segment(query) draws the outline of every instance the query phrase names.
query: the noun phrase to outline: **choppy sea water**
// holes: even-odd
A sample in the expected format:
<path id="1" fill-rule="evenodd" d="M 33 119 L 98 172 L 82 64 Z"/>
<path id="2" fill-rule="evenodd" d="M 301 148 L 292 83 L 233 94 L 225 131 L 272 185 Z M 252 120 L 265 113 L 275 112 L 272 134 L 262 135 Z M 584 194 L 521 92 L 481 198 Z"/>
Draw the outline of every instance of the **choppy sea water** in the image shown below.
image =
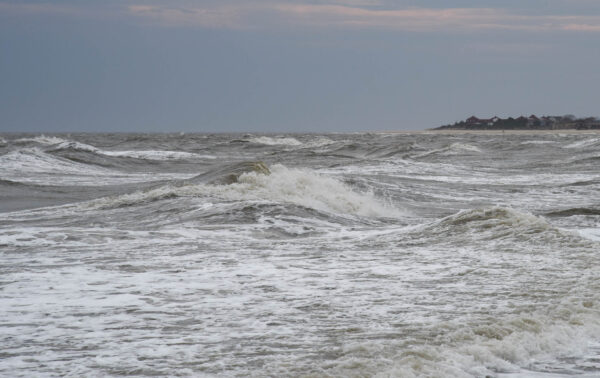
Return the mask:
<path id="1" fill-rule="evenodd" d="M 0 376 L 137 376 L 478 377 L 600 377 L 600 134 L 500 134 L 189 135 L 147 134 L 2 135 L 0 141 Z"/>

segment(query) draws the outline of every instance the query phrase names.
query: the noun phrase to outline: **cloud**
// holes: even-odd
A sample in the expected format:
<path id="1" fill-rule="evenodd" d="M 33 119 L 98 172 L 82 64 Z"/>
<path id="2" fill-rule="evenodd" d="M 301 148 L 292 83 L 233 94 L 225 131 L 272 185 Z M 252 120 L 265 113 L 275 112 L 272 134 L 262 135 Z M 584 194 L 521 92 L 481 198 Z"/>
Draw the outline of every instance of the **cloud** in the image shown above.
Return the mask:
<path id="1" fill-rule="evenodd" d="M 134 15 L 159 24 L 173 26 L 189 26 L 223 28 L 254 28 L 287 27 L 366 29 L 379 29 L 421 32 L 445 31 L 506 30 L 531 31 L 561 31 L 600 32 L 600 16 L 590 15 L 581 16 L 559 15 L 532 15 L 512 13 L 505 9 L 491 8 L 443 8 L 374 9 L 371 7 L 380 3 L 376 1 L 362 0 L 334 0 L 328 4 L 300 3 L 256 3 L 248 2 L 243 5 L 238 5 L 203 7 L 176 7 L 168 5 L 131 5 L 128 10 Z"/>
<path id="2" fill-rule="evenodd" d="M 130 3 L 126 5 L 115 3 L 110 7 L 43 3 L 0 3 L 0 12 L 15 14 L 50 14 L 95 17 L 101 14 L 105 17 L 117 17 L 126 16 L 145 23 L 171 27 L 187 27 L 241 29 L 268 29 L 299 28 L 322 29 L 332 28 L 345 29 L 376 29 L 415 32 L 468 32 L 490 30 L 544 32 L 553 31 L 564 32 L 595 33 L 600 32 L 600 15 L 590 13 L 583 15 L 551 15 L 524 13 L 498 8 L 388 8 L 379 0 L 331 0 L 320 2 L 301 0 L 288 1 L 248 0 L 243 2 L 222 0 L 217 2 L 208 0 L 200 2 L 177 0 L 166 1 L 158 0 L 145 0 L 145 3 Z"/>
<path id="3" fill-rule="evenodd" d="M 498 11 L 493 9 L 476 8 L 472 9 L 468 8 L 433 9 L 419 8 L 396 10 L 377 10 L 337 5 L 319 5 L 298 4 L 294 5 L 280 5 L 276 7 L 288 23 L 300 25 L 339 27 L 396 29 L 412 31 L 431 31 L 450 28 L 456 29 L 468 26 L 475 27 L 490 23 L 497 18 Z"/>
<path id="4" fill-rule="evenodd" d="M 240 28 L 247 24 L 243 17 L 249 15 L 249 10 L 241 6 L 235 7 L 228 7 L 224 6 L 211 8 L 200 8 L 164 7 L 153 5 L 132 5 L 127 8 L 131 14 L 156 23 L 166 26 L 196 26 L 212 28 Z"/>
<path id="5" fill-rule="evenodd" d="M 572 31 L 593 32 L 600 32 L 600 24 L 590 25 L 592 24 L 566 24 L 562 26 L 564 30 Z"/>

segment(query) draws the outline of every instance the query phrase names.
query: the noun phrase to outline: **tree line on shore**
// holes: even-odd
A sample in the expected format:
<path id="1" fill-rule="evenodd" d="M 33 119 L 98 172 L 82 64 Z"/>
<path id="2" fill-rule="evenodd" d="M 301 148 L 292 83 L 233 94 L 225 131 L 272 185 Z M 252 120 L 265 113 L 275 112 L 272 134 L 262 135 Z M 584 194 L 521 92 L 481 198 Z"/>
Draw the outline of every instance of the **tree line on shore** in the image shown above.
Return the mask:
<path id="1" fill-rule="evenodd" d="M 481 130 L 533 130 L 537 129 L 541 130 L 548 129 L 572 129 L 581 130 L 600 129 L 600 119 L 596 117 L 592 117 L 578 118 L 573 115 L 555 116 L 547 116 L 539 117 L 532 115 L 528 117 L 521 116 L 517 118 L 510 117 L 506 118 L 493 117 L 488 119 L 478 118 L 474 116 L 470 117 L 465 120 L 446 125 L 440 126 L 435 130 L 450 129 Z"/>

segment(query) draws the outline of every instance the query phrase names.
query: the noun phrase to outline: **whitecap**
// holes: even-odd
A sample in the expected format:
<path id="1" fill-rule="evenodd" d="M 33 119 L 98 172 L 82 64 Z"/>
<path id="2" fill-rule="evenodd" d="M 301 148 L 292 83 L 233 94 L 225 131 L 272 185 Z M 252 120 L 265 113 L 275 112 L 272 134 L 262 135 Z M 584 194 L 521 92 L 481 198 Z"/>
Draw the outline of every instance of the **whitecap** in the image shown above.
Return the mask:
<path id="1" fill-rule="evenodd" d="M 2 173 L 13 172 L 17 177 L 22 173 L 48 173 L 71 174 L 79 174 L 83 173 L 87 174 L 102 173 L 109 172 L 105 168 L 86 165 L 50 155 L 36 147 L 32 148 L 25 148 L 12 151 L 4 155 L 0 156 L 0 164 Z"/>
<path id="2" fill-rule="evenodd" d="M 313 140 L 307 142 L 305 145 L 308 148 L 315 148 L 322 147 L 333 144 L 336 142 L 326 137 L 320 137 Z"/>
<path id="3" fill-rule="evenodd" d="M 255 172 L 242 173 L 235 183 L 224 185 L 200 184 L 174 185 L 170 184 L 146 191 L 140 191 L 118 196 L 102 198 L 87 202 L 83 206 L 89 208 L 106 209 L 127 206 L 174 197 L 190 196 L 195 197 L 214 197 L 231 201 L 261 201 L 279 203 L 289 203 L 317 210 L 336 214 L 372 217 L 398 217 L 405 215 L 400 210 L 385 204 L 371 193 L 360 193 L 335 178 L 326 176 L 307 169 L 291 169 L 279 164 L 269 167 L 270 174 Z"/>
<path id="4" fill-rule="evenodd" d="M 211 160 L 216 159 L 216 156 L 210 155 L 205 155 L 188 152 L 180 151 L 156 150 L 131 150 L 129 151 L 99 151 L 100 154 L 117 157 L 126 157 L 149 160 L 175 160 L 198 159 L 207 159 Z"/>
<path id="5" fill-rule="evenodd" d="M 303 143 L 292 137 L 272 137 L 262 136 L 258 137 L 250 138 L 248 141 L 252 143 L 268 145 L 278 145 L 295 146 L 299 146 Z"/>
<path id="6" fill-rule="evenodd" d="M 482 153 L 481 149 L 476 146 L 464 143 L 457 142 L 443 148 L 433 150 L 420 154 L 413 156 L 416 158 L 424 157 L 437 154 L 442 155 L 456 155 L 467 152 Z"/>
<path id="7" fill-rule="evenodd" d="M 579 228 L 581 229 L 574 230 L 572 231 L 576 232 L 583 237 L 590 240 L 600 242 L 600 228 Z"/>
<path id="8" fill-rule="evenodd" d="M 216 157 L 212 155 L 203 155 L 189 152 L 164 150 L 134 150 L 116 151 L 102 150 L 96 147 L 86 144 L 74 141 L 63 141 L 52 147 L 51 151 L 65 150 L 68 149 L 90 152 L 107 156 L 118 157 L 124 157 L 148 160 L 162 161 L 171 160 L 202 159 L 216 159 Z"/>
<path id="9" fill-rule="evenodd" d="M 29 143 L 31 142 L 40 144 L 45 145 L 54 145 L 62 143 L 68 143 L 69 141 L 58 137 L 52 136 L 39 135 L 31 138 L 22 138 L 14 140 L 14 143 Z"/>
<path id="10" fill-rule="evenodd" d="M 600 138 L 591 138 L 589 139 L 581 140 L 564 146 L 564 148 L 571 148 L 575 149 L 580 148 L 585 148 L 593 146 L 599 143 L 600 143 Z"/>
<path id="11" fill-rule="evenodd" d="M 232 200 L 251 200 L 260 199 L 288 203 L 292 203 L 322 211 L 337 213 L 381 217 L 397 217 L 401 215 L 399 210 L 387 206 L 382 203 L 371 193 L 359 193 L 335 178 L 323 175 L 311 170 L 303 169 L 292 169 L 279 164 L 270 167 L 271 174 L 267 175 L 254 172 L 245 173 L 240 176 L 237 183 L 225 186 L 206 186 L 206 192 L 212 194 Z"/>
<path id="12" fill-rule="evenodd" d="M 558 143 L 556 141 L 540 140 L 532 140 L 528 141 L 525 141 L 521 142 L 521 145 L 531 145 L 529 144 L 537 145 L 550 144 L 554 144 Z"/>
<path id="13" fill-rule="evenodd" d="M 135 182 L 144 182 L 178 178 L 189 178 L 188 174 L 125 173 L 103 167 L 81 163 L 49 154 L 36 147 L 15 150 L 0 156 L 0 178 L 22 183 L 27 183 L 43 185 L 98 185 L 98 178 L 102 177 L 102 184 L 111 184 Z"/>

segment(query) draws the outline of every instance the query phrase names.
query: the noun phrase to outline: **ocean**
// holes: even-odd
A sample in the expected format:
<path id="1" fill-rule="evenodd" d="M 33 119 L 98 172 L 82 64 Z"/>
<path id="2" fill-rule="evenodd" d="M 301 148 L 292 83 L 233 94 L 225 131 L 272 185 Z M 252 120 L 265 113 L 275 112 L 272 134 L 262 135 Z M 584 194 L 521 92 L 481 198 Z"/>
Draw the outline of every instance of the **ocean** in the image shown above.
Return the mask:
<path id="1" fill-rule="evenodd" d="M 112 376 L 295 377 L 600 377 L 600 133 L 478 133 L 234 134 L 0 134 L 0 375 L 5 377 Z"/>

